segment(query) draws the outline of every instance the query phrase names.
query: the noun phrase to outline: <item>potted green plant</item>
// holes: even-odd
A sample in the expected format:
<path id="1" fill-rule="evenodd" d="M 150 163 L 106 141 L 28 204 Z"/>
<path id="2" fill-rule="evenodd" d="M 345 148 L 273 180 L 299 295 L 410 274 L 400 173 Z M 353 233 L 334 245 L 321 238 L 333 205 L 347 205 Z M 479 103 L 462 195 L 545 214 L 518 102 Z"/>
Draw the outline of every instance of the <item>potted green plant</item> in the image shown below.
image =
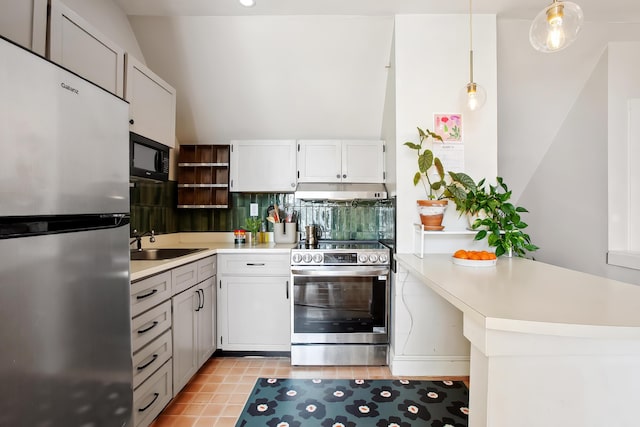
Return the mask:
<path id="1" fill-rule="evenodd" d="M 260 229 L 262 222 L 261 218 L 257 217 L 250 217 L 245 220 L 245 226 L 246 230 L 250 232 L 251 239 L 250 244 L 257 244 L 257 233 Z"/>
<path id="2" fill-rule="evenodd" d="M 527 251 L 534 251 L 539 248 L 532 243 L 529 235 L 523 231 L 528 225 L 521 218 L 520 214 L 528 212 L 526 208 L 514 205 L 509 201 L 512 194 L 502 177 L 496 177 L 498 186 L 486 185 L 484 178 L 476 184 L 467 174 L 449 172 L 452 181 L 448 188 L 449 196 L 456 204 L 456 210 L 462 213 L 476 216 L 470 227 L 477 231 L 474 240 L 481 240 L 487 238 L 488 245 L 495 248 L 496 256 L 506 255 L 524 256 Z M 457 188 L 452 191 L 453 187 Z"/>
<path id="3" fill-rule="evenodd" d="M 445 170 L 439 158 L 435 157 L 433 153 L 430 149 L 423 147 L 423 143 L 430 138 L 435 140 L 442 141 L 442 137 L 428 129 L 423 130 L 417 126 L 419 138 L 419 144 L 409 141 L 404 143 L 404 145 L 415 151 L 417 156 L 418 170 L 414 175 L 413 180 L 414 187 L 421 183 L 424 187 L 427 199 L 421 199 L 417 200 L 418 210 L 422 224 L 425 230 L 441 230 L 444 228 L 441 224 L 448 202 L 446 192 Z M 435 174 L 430 171 L 435 168 Z"/>
<path id="4" fill-rule="evenodd" d="M 466 215 L 469 227 L 472 227 L 475 221 L 479 218 L 485 218 L 488 212 L 495 210 L 500 201 L 494 189 L 487 191 L 485 187 L 485 180 L 484 178 L 476 184 L 472 178 L 466 174 L 461 172 L 448 172 L 451 178 L 451 182 L 447 187 L 447 194 L 450 199 L 454 201 L 456 209 L 461 215 Z"/>

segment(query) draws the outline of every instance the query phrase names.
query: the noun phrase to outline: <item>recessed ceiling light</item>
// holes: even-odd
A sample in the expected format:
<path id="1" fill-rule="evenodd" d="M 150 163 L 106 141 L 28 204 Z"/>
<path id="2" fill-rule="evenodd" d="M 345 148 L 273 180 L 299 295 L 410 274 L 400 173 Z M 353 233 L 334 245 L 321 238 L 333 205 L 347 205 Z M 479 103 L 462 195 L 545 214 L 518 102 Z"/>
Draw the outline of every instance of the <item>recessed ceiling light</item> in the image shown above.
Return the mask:
<path id="1" fill-rule="evenodd" d="M 245 7 L 253 7 L 255 4 L 255 0 L 239 0 L 240 4 Z"/>

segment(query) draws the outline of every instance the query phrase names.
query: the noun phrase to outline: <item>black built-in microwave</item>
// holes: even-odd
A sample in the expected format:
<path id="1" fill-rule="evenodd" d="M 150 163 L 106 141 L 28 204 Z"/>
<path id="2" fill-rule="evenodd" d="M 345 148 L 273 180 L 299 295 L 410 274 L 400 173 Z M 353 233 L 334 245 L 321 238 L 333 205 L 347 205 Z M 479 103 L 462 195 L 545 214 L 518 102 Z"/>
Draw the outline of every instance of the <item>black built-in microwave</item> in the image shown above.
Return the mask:
<path id="1" fill-rule="evenodd" d="M 130 175 L 133 177 L 150 179 L 160 181 L 167 181 L 169 172 L 169 147 L 149 139 L 136 133 L 130 132 Z"/>

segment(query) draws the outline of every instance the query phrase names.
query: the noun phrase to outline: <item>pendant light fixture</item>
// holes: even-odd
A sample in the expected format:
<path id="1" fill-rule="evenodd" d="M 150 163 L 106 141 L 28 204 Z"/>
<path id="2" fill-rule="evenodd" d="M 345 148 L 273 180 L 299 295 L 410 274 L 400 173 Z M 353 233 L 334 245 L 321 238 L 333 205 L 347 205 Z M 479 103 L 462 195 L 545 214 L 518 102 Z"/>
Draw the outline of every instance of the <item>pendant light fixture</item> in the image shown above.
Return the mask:
<path id="1" fill-rule="evenodd" d="M 463 100 L 465 106 L 468 110 L 473 111 L 480 109 L 486 101 L 486 92 L 484 88 L 478 84 L 474 82 L 473 75 L 473 37 L 472 14 L 472 0 L 469 0 L 469 41 L 470 49 L 469 53 L 470 75 L 469 83 L 463 88 Z"/>
<path id="2" fill-rule="evenodd" d="M 253 7 L 255 4 L 255 0 L 239 0 L 239 2 L 242 6 L 247 7 Z"/>
<path id="3" fill-rule="evenodd" d="M 535 49 L 542 52 L 547 53 L 559 51 L 565 48 L 575 41 L 583 23 L 584 18 L 581 8 L 574 2 L 553 0 L 552 4 L 543 9 L 535 18 L 531 25 L 529 34 L 530 42 Z"/>

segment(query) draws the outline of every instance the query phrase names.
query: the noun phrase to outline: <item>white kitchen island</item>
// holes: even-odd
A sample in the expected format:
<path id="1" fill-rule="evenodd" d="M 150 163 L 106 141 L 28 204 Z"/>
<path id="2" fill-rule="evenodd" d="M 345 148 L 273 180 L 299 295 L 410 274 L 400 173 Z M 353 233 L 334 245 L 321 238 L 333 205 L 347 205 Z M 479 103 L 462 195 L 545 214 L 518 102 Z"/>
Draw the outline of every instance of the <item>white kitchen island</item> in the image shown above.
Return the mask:
<path id="1" fill-rule="evenodd" d="M 466 267 L 452 264 L 450 255 L 427 255 L 422 259 L 410 254 L 398 254 L 399 265 L 463 313 L 463 334 L 471 342 L 470 391 L 470 427 L 563 427 L 640 426 L 640 287 L 521 258 L 500 258 L 495 267 Z"/>

